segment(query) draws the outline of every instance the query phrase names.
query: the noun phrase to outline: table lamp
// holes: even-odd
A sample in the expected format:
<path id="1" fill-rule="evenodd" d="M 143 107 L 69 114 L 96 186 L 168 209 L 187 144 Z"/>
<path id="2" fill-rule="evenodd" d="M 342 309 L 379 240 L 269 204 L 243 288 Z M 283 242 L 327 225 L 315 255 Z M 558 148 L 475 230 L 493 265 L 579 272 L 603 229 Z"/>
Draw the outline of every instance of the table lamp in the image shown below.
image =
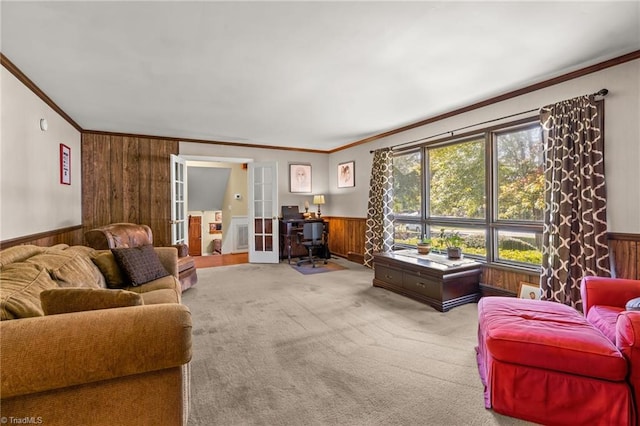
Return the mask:
<path id="1" fill-rule="evenodd" d="M 324 195 L 314 195 L 313 201 L 313 205 L 314 204 L 318 205 L 317 216 L 320 217 L 321 215 L 321 205 L 325 204 L 325 202 Z"/>

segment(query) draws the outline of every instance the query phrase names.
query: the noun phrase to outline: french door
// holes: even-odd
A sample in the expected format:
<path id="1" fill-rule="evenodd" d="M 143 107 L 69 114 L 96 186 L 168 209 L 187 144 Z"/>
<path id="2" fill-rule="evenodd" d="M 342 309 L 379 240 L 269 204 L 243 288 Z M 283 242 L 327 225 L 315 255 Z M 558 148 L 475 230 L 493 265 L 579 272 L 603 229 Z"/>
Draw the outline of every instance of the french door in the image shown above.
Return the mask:
<path id="1" fill-rule="evenodd" d="M 248 208 L 249 228 L 249 263 L 279 263 L 279 238 L 277 213 L 278 207 L 278 187 L 277 162 L 254 162 L 248 164 L 248 198 L 249 204 Z"/>
<path id="2" fill-rule="evenodd" d="M 186 243 L 187 227 L 186 214 L 187 210 L 185 190 L 186 188 L 186 163 L 184 159 L 172 154 L 171 157 L 171 197 L 171 236 L 172 244 L 179 244 Z"/>

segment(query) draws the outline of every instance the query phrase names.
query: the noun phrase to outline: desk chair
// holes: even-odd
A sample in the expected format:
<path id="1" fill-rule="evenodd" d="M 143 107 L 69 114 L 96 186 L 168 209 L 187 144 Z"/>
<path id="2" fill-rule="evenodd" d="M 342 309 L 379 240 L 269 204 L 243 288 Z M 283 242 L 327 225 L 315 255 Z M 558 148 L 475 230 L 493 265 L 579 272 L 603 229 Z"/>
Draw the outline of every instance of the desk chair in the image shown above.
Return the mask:
<path id="1" fill-rule="evenodd" d="M 325 255 L 327 247 L 326 233 L 324 229 L 324 222 L 312 222 L 310 223 L 304 223 L 303 228 L 303 232 L 298 234 L 298 243 L 306 247 L 309 254 L 308 258 L 301 259 L 297 262 L 297 266 L 299 266 L 303 263 L 308 262 L 312 263 L 313 267 L 316 267 L 316 257 L 313 256 L 313 249 L 320 249 L 325 258 L 323 263 L 327 263 L 326 255 Z"/>

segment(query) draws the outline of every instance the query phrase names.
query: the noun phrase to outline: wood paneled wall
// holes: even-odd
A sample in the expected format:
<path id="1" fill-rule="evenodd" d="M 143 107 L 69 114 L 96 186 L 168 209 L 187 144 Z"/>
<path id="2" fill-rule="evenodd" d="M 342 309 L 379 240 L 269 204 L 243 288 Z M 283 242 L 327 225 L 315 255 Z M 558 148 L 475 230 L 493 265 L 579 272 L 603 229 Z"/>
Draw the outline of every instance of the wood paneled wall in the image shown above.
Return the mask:
<path id="1" fill-rule="evenodd" d="M 364 253 L 364 246 L 366 226 L 366 219 L 360 218 L 334 217 L 325 217 L 329 222 L 329 248 L 332 254 L 347 258 L 351 253 L 362 256 Z"/>
<path id="2" fill-rule="evenodd" d="M 14 246 L 27 244 L 41 246 L 52 246 L 58 244 L 79 245 L 83 244 L 84 238 L 83 229 L 81 225 L 50 231 L 26 236 L 0 242 L 0 249 L 5 249 Z"/>
<path id="3" fill-rule="evenodd" d="M 611 257 L 612 268 L 615 276 L 620 278 L 635 279 L 640 280 L 640 235 L 636 234 L 631 234 L 609 233 L 609 242 Z"/>
<path id="4" fill-rule="evenodd" d="M 129 222 L 149 225 L 153 231 L 154 245 L 162 246 L 171 244 L 170 223 L 171 204 L 170 199 L 170 154 L 178 154 L 178 141 L 88 132 L 82 134 L 82 198 L 84 231 L 110 223 Z"/>
<path id="5" fill-rule="evenodd" d="M 364 245 L 366 226 L 366 219 L 362 218 L 334 217 L 326 217 L 330 224 L 330 240 L 329 244 L 332 254 L 353 259 L 361 259 L 364 254 Z M 609 239 L 612 267 L 617 278 L 640 279 L 640 234 L 625 234 L 609 233 Z M 486 266 L 483 270 L 481 282 L 487 287 L 496 289 L 496 293 L 515 294 L 521 281 L 533 283 L 539 283 L 539 274 L 500 267 L 492 267 Z"/>

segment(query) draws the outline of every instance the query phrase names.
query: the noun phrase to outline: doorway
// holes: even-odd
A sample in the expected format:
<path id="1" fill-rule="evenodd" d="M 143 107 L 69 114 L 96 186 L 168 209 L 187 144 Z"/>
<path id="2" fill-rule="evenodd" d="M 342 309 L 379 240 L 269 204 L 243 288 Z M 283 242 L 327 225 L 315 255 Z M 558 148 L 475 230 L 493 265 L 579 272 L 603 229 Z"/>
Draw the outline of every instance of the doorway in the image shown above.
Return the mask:
<path id="1" fill-rule="evenodd" d="M 252 159 L 193 156 L 183 156 L 186 166 L 186 213 L 190 223 L 188 234 L 193 240 L 190 244 L 190 254 L 200 256 L 234 254 L 246 252 L 247 248 L 238 247 L 235 243 L 237 237 L 234 233 L 237 221 L 246 221 L 247 213 L 247 164 Z M 198 246 L 191 250 L 192 244 Z"/>

